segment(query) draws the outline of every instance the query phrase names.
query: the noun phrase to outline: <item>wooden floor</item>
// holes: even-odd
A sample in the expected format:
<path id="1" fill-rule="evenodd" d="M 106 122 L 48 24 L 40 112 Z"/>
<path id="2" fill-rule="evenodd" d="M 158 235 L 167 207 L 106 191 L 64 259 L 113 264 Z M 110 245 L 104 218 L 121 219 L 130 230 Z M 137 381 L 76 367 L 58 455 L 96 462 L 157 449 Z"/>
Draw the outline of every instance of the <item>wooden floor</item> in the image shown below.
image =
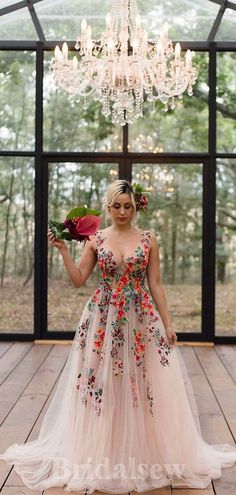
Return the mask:
<path id="1" fill-rule="evenodd" d="M 58 344 L 47 344 L 43 345 L 24 342 L 0 342 L 0 451 L 2 452 L 13 443 L 21 443 L 33 440 L 37 437 L 41 423 L 66 360 L 70 346 Z M 208 443 L 229 443 L 233 444 L 236 438 L 236 346 L 195 347 L 191 346 L 180 346 L 181 352 L 190 374 L 198 405 L 203 436 Z M 148 495 L 236 495 L 236 465 L 230 468 L 223 469 L 221 478 L 212 482 L 211 486 L 204 490 L 192 489 L 173 489 L 169 487 L 144 493 Z M 59 488 L 49 489 L 43 492 L 27 489 L 13 468 L 5 462 L 0 461 L 0 490 L 3 495 L 60 495 L 68 493 Z"/>

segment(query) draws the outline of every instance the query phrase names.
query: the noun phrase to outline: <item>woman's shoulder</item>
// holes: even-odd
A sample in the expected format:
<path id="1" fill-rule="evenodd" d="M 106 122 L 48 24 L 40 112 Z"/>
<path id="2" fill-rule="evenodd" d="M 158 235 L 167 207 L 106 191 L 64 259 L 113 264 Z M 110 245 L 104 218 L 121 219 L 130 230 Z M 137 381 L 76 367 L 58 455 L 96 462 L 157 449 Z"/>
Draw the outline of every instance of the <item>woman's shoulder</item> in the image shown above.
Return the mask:
<path id="1" fill-rule="evenodd" d="M 106 234 L 107 230 L 107 228 L 103 229 L 98 229 L 94 234 L 89 236 L 90 240 L 90 242 L 94 250 L 96 250 L 98 245 L 100 245 L 105 239 Z"/>
<path id="2" fill-rule="evenodd" d="M 156 238 L 156 233 L 153 231 L 149 229 L 148 230 L 139 228 L 139 230 L 142 235 L 146 235 L 151 238 Z"/>

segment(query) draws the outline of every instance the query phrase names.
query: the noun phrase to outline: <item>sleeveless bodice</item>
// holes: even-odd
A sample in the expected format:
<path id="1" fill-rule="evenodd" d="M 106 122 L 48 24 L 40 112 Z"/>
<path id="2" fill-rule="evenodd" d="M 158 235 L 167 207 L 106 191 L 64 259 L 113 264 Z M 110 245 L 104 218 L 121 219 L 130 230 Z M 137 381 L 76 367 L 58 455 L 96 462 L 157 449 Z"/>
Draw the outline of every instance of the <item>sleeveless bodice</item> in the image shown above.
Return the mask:
<path id="1" fill-rule="evenodd" d="M 137 246 L 132 255 L 118 259 L 115 254 L 106 244 L 106 235 L 101 231 L 96 232 L 96 248 L 98 265 L 101 271 L 102 278 L 102 282 L 113 287 L 125 287 L 127 284 L 137 288 L 144 285 L 150 249 L 150 239 L 151 235 L 150 232 L 142 232 L 140 240 L 137 244 Z"/>

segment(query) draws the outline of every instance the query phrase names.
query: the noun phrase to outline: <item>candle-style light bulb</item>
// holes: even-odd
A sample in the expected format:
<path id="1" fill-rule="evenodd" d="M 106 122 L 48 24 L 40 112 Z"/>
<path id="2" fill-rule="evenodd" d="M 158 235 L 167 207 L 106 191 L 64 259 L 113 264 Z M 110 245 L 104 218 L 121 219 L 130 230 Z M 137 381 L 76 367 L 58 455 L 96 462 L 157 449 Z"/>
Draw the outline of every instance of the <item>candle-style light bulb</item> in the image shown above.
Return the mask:
<path id="1" fill-rule="evenodd" d="M 78 60 L 76 56 L 74 56 L 72 62 L 73 69 L 76 71 L 78 67 Z"/>
<path id="2" fill-rule="evenodd" d="M 86 32 L 87 28 L 87 22 L 85 18 L 83 18 L 81 24 L 81 30 L 83 36 Z"/>
<path id="3" fill-rule="evenodd" d="M 190 50 L 188 49 L 185 55 L 185 62 L 186 68 L 190 68 L 192 64 L 192 54 Z"/>
<path id="4" fill-rule="evenodd" d="M 106 15 L 106 26 L 108 30 L 110 29 L 111 25 L 111 14 L 108 12 Z"/>
<path id="5" fill-rule="evenodd" d="M 66 42 L 64 42 L 62 46 L 62 52 L 65 60 L 67 60 L 68 56 L 68 46 Z"/>
<path id="6" fill-rule="evenodd" d="M 61 58 L 61 53 L 60 49 L 58 45 L 57 44 L 54 51 L 55 57 L 56 60 L 60 60 Z"/>
<path id="7" fill-rule="evenodd" d="M 178 60 L 179 60 L 181 51 L 181 47 L 180 43 L 176 43 L 175 50 L 175 59 Z"/>

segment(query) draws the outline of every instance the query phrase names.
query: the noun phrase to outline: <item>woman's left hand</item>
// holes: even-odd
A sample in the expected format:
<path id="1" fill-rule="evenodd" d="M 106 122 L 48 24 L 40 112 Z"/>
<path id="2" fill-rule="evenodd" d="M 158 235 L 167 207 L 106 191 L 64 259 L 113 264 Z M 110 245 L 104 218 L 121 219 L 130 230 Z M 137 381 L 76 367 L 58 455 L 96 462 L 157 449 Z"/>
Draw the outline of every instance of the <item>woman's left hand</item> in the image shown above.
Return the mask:
<path id="1" fill-rule="evenodd" d="M 166 328 L 166 332 L 168 340 L 169 345 L 176 345 L 177 340 L 177 336 L 173 327 L 172 324 L 169 324 Z"/>

